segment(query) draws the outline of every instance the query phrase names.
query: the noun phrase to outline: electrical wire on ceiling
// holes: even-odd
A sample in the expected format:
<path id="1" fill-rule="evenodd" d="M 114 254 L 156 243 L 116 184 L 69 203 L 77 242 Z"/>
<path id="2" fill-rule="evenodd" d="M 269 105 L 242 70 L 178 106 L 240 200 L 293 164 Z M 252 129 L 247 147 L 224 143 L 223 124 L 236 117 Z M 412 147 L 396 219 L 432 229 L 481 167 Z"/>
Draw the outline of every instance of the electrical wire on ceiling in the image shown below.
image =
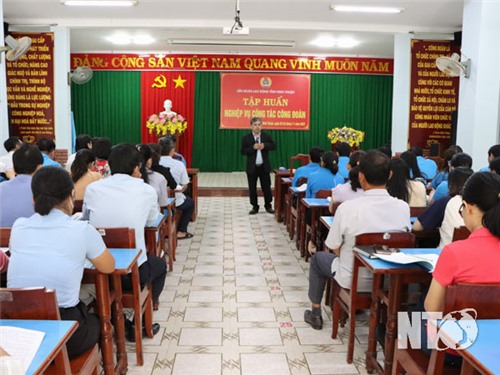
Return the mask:
<path id="1" fill-rule="evenodd" d="M 236 29 L 236 31 L 241 30 L 243 29 L 243 25 L 241 21 L 240 16 L 239 0 L 236 0 L 235 9 L 235 14 L 234 21 L 235 21 L 231 29 L 231 35 Z"/>

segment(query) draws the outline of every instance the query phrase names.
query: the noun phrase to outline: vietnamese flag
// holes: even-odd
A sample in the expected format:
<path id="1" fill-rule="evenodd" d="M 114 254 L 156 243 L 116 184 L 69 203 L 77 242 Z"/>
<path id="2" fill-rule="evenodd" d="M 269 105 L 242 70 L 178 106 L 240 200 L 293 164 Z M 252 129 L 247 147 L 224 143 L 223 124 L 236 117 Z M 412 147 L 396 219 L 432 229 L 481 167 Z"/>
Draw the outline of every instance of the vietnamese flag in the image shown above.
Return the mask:
<path id="1" fill-rule="evenodd" d="M 164 101 L 169 99 L 173 102 L 172 110 L 178 114 L 183 116 L 187 122 L 187 130 L 178 138 L 177 143 L 176 151 L 183 155 L 186 160 L 188 168 L 191 166 L 192 156 L 192 145 L 194 130 L 194 103 L 195 81 L 195 72 L 163 71 L 142 71 L 141 76 L 141 138 L 143 143 L 157 143 L 158 137 L 155 133 L 149 134 L 149 129 L 146 128 L 146 122 L 152 114 L 158 114 L 164 110 Z"/>

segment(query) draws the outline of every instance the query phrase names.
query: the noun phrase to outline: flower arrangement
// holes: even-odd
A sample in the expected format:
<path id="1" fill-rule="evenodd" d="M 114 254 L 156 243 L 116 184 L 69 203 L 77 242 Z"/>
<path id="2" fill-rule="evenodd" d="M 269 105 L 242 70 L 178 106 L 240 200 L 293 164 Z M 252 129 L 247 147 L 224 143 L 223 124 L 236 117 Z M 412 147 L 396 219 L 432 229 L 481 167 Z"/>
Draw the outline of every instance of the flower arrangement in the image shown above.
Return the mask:
<path id="1" fill-rule="evenodd" d="M 363 142 L 365 134 L 364 132 L 348 127 L 345 125 L 340 128 L 334 128 L 328 131 L 328 138 L 332 144 L 341 142 L 345 142 L 351 146 L 358 146 L 359 148 L 361 142 Z"/>
<path id="2" fill-rule="evenodd" d="M 187 128 L 187 122 L 182 115 L 177 114 L 173 113 L 168 114 L 164 113 L 150 115 L 146 123 L 147 130 L 149 128 L 149 134 L 155 132 L 157 136 L 164 136 L 167 134 L 182 134 Z"/>

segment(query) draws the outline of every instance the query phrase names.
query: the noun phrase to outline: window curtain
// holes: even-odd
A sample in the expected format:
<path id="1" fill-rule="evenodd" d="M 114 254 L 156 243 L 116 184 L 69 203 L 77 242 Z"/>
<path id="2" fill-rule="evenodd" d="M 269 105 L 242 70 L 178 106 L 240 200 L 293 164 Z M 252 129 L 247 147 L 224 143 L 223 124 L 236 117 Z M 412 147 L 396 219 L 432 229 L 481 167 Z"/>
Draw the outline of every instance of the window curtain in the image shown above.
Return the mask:
<path id="1" fill-rule="evenodd" d="M 311 109 L 310 117 L 311 125 L 309 131 L 268 131 L 277 144 L 277 150 L 271 153 L 271 161 L 274 168 L 282 166 L 288 167 L 290 156 L 300 153 L 307 153 L 312 146 L 319 146 L 327 150 L 332 149 L 326 134 L 331 128 L 346 125 L 366 132 L 365 139 L 361 148 L 366 150 L 380 146 L 390 141 L 392 108 L 392 76 L 311 74 Z M 220 117 L 220 74 L 216 72 L 197 72 L 195 95 L 195 124 L 193 146 L 193 166 L 203 171 L 217 171 L 222 172 L 241 171 L 245 169 L 245 156 L 240 154 L 241 137 L 251 130 L 225 130 L 219 129 Z"/>
<path id="2" fill-rule="evenodd" d="M 94 71 L 93 78 L 88 83 L 80 85 L 73 84 L 71 88 L 72 110 L 74 114 L 76 134 L 88 134 L 94 137 L 109 137 L 113 144 L 125 142 L 136 144 L 141 142 L 141 111 L 140 82 L 141 72 L 124 72 Z"/>

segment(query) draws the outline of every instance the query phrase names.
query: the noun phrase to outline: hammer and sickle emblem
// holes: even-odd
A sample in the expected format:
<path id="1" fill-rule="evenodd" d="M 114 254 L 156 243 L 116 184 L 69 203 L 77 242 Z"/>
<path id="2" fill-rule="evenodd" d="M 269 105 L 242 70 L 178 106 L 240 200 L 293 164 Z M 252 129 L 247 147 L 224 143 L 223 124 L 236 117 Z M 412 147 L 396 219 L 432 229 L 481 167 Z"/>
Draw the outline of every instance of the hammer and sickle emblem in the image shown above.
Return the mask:
<path id="1" fill-rule="evenodd" d="M 159 75 L 154 79 L 154 83 L 150 86 L 153 88 L 166 88 L 167 86 L 167 80 L 165 76 L 163 75 Z"/>

